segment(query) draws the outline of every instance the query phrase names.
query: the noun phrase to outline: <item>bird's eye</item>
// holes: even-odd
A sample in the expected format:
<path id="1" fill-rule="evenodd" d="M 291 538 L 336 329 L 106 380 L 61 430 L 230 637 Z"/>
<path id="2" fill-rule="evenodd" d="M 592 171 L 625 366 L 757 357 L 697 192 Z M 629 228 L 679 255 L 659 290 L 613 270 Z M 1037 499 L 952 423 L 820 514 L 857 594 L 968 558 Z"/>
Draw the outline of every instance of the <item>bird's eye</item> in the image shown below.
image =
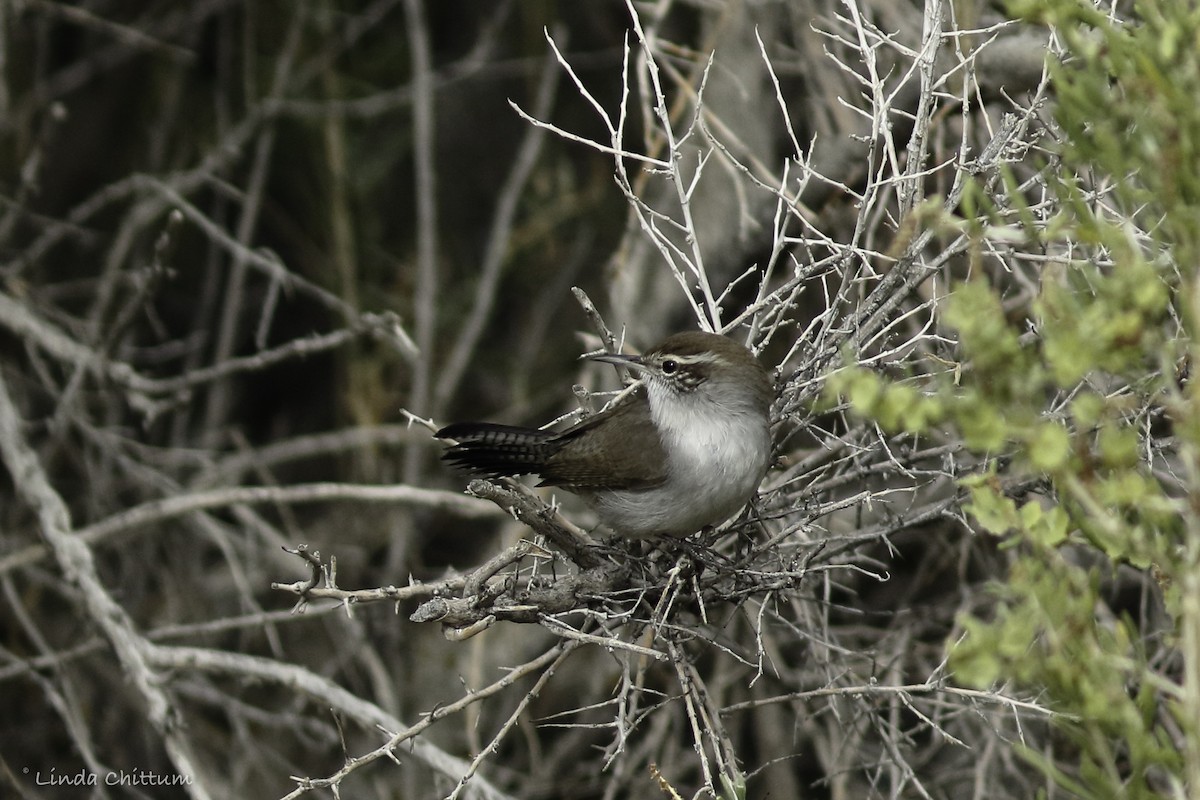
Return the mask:
<path id="1" fill-rule="evenodd" d="M 661 367 L 663 374 L 668 375 L 675 373 L 678 369 L 678 362 L 672 359 L 665 359 L 662 363 Z"/>

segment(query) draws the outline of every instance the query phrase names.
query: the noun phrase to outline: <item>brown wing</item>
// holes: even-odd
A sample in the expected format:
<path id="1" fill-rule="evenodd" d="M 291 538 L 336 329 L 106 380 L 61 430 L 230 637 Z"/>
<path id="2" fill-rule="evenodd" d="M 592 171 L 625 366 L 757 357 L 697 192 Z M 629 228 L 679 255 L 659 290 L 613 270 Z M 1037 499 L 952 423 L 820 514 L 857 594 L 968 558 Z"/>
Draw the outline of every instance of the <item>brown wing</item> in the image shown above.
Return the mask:
<path id="1" fill-rule="evenodd" d="M 648 402 L 643 389 L 639 389 L 615 406 L 586 419 L 558 435 L 553 443 L 560 446 L 546 461 L 540 472 L 542 485 L 563 486 L 584 489 L 626 489 L 649 488 L 662 484 L 666 479 L 666 460 L 657 431 L 651 419 Z"/>

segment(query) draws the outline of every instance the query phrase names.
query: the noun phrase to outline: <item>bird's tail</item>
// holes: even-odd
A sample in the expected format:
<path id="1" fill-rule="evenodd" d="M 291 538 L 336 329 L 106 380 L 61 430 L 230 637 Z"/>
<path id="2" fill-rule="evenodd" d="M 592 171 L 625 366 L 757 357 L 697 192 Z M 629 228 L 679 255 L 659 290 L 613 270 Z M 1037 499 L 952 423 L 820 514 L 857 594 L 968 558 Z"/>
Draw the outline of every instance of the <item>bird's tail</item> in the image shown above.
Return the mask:
<path id="1" fill-rule="evenodd" d="M 558 449 L 552 441 L 557 434 L 550 431 L 488 423 L 456 423 L 443 428 L 435 434 L 436 438 L 455 440 L 442 457 L 446 461 L 475 473 L 490 477 L 519 475 L 539 472 L 549 457 Z"/>

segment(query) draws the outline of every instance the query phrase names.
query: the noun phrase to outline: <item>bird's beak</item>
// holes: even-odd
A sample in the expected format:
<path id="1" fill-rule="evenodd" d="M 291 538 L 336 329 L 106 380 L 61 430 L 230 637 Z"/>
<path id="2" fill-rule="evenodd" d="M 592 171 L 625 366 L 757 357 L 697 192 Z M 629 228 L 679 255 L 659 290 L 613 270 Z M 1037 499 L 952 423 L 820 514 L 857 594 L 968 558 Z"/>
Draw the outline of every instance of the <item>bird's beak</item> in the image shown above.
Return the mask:
<path id="1" fill-rule="evenodd" d="M 590 360 L 622 366 L 637 372 L 644 372 L 648 369 L 644 364 L 641 356 L 609 353 L 585 356 Z"/>

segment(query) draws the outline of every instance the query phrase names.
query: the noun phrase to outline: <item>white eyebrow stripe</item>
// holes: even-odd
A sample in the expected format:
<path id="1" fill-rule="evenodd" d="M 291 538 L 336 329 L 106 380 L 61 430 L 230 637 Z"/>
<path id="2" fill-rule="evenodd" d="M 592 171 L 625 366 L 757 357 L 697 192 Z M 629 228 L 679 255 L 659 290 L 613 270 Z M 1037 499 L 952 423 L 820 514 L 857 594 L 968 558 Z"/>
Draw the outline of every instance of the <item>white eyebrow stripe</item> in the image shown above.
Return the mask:
<path id="1" fill-rule="evenodd" d="M 694 364 L 715 363 L 718 359 L 716 355 L 711 353 L 701 353 L 703 354 L 684 355 L 663 354 L 663 358 L 669 358 L 674 359 L 682 364 Z"/>

